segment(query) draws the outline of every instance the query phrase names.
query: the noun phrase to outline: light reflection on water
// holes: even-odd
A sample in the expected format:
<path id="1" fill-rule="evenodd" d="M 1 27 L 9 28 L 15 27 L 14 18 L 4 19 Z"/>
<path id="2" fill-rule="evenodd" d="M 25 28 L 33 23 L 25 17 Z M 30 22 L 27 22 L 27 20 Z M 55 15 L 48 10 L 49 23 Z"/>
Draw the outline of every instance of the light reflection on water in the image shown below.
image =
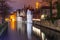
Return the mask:
<path id="1" fill-rule="evenodd" d="M 22 27 L 20 29 L 17 29 L 16 21 L 14 22 L 13 23 L 11 22 L 11 23 L 9 23 L 10 25 L 9 29 L 8 29 L 9 38 L 10 40 L 32 40 L 32 35 L 31 35 L 32 29 L 31 29 L 32 24 L 31 23 L 27 23 L 28 25 L 26 25 L 25 23 L 22 23 Z M 15 26 L 13 27 L 14 28 L 14 30 L 11 29 L 12 28 L 12 26 Z M 26 26 L 28 26 L 29 28 L 27 29 L 27 27 Z M 11 27 L 11 28 L 10 27 Z M 14 28 L 15 27 L 15 28 Z M 17 30 L 16 29 L 17 29 Z"/>
<path id="2" fill-rule="evenodd" d="M 11 31 L 12 30 L 16 30 L 16 22 L 15 21 L 11 21 L 10 24 Z"/>

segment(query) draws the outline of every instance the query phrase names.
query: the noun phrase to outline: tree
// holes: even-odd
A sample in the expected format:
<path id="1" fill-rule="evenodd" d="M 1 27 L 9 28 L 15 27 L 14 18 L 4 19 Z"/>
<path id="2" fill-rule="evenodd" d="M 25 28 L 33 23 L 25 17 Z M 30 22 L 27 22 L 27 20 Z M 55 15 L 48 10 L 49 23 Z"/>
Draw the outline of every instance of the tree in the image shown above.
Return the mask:
<path id="1" fill-rule="evenodd" d="M 60 20 L 60 2 L 57 2 L 57 12 L 58 10 L 57 14 L 57 18 L 59 18 Z"/>
<path id="2" fill-rule="evenodd" d="M 52 16 L 52 0 L 50 0 L 50 18 L 52 23 L 54 23 L 54 18 Z"/>
<path id="3" fill-rule="evenodd" d="M 2 17 L 2 23 L 5 21 L 5 17 L 8 15 L 10 8 L 6 1 L 7 0 L 0 0 L 0 14 Z"/>

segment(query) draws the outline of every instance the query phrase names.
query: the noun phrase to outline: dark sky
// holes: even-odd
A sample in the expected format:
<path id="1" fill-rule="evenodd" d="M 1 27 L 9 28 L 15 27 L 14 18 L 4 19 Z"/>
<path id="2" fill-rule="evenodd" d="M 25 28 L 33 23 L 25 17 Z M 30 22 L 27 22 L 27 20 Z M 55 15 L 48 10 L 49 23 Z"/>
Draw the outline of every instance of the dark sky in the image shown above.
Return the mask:
<path id="1" fill-rule="evenodd" d="M 33 7 L 35 7 L 35 3 L 37 0 L 11 0 L 7 2 L 9 3 L 8 4 L 14 9 L 12 10 L 20 9 L 24 7 L 24 5 L 29 5 L 29 4 Z M 37 1 L 41 2 L 41 0 L 39 0 Z"/>
<path id="2" fill-rule="evenodd" d="M 20 9 L 24 7 L 24 5 L 29 5 L 29 4 L 34 8 L 35 8 L 35 4 L 37 0 L 9 0 L 8 3 L 12 8 L 13 10 Z M 38 0 L 39 2 L 44 2 L 42 0 Z M 57 0 L 53 0 L 55 1 Z M 45 5 L 46 4 L 44 4 L 44 5 Z M 43 4 L 43 3 L 42 3 L 42 4 Z"/>

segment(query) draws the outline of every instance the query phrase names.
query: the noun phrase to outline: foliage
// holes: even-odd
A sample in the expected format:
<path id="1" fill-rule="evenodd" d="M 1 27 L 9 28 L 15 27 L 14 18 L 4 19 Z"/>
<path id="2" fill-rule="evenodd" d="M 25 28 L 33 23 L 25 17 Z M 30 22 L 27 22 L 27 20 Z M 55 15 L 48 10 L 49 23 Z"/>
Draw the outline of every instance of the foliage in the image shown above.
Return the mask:
<path id="1" fill-rule="evenodd" d="M 57 16 L 60 20 L 60 3 L 57 2 L 57 9 L 58 13 L 57 11 Z"/>
<path id="2" fill-rule="evenodd" d="M 3 22 L 5 18 L 9 13 L 10 8 L 6 1 L 7 0 L 0 0 L 0 15 L 2 16 L 2 20 Z"/>

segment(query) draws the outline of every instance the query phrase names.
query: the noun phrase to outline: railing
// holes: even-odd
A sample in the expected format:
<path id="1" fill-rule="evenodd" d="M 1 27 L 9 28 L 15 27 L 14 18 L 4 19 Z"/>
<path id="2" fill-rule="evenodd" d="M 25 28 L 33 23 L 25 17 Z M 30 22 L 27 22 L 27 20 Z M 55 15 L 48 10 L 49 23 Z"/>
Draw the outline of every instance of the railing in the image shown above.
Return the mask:
<path id="1" fill-rule="evenodd" d="M 47 28 L 57 31 L 59 31 L 60 33 L 60 27 L 58 27 L 54 24 L 50 23 L 52 22 L 45 21 L 39 22 L 41 21 L 37 22 L 33 22 L 35 23 L 33 24 L 42 25 Z"/>
<path id="2" fill-rule="evenodd" d="M 8 23 L 6 22 L 2 24 L 1 23 L 0 30 L 0 38 L 4 33 L 5 32 L 6 32 L 8 25 Z"/>
<path id="3" fill-rule="evenodd" d="M 47 38 L 47 39 L 52 40 L 60 40 L 59 36 L 60 38 L 60 30 L 57 30 L 57 28 L 54 29 L 54 27 L 47 26 L 42 24 L 40 24 L 36 22 L 35 24 L 34 22 L 35 27 L 36 25 L 38 29 L 39 27 L 41 31 L 44 32 Z"/>

